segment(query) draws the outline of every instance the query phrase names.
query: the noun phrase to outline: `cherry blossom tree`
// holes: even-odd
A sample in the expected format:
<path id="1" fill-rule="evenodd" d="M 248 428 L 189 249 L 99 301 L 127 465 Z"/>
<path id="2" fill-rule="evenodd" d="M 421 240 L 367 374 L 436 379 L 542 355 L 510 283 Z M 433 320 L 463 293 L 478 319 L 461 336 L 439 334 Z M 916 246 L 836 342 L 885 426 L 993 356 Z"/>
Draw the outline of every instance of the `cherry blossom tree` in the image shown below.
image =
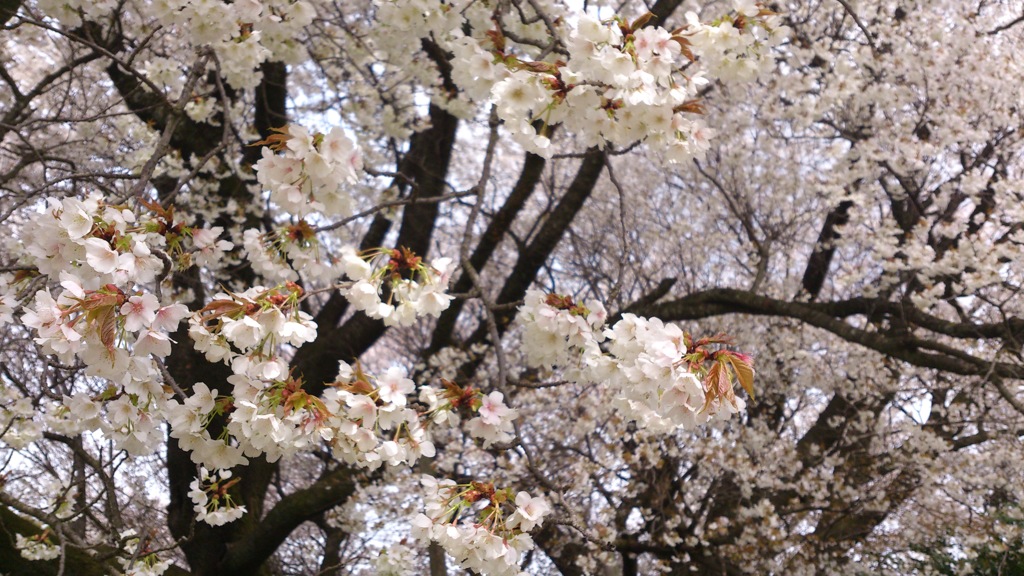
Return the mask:
<path id="1" fill-rule="evenodd" d="M 1020 298 L 1020 6 L 1010 2 L 735 2 L 564 3 L 551 0 L 331 2 L 324 0 L 1 1 L 0 119 L 0 267 L 0 455 L 0 560 L 13 574 L 480 574 L 962 572 L 993 565 L 1021 540 L 1021 435 L 1024 406 Z"/>

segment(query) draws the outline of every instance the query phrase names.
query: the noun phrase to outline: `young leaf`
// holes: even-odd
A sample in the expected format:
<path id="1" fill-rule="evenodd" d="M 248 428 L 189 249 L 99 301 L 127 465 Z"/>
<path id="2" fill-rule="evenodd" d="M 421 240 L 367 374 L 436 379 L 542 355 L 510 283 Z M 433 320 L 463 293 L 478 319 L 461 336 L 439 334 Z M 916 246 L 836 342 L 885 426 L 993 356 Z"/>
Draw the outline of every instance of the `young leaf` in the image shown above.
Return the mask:
<path id="1" fill-rule="evenodd" d="M 708 371 L 702 383 L 705 390 L 705 403 L 699 412 L 703 413 L 720 397 L 721 383 L 721 379 L 726 379 L 725 385 L 728 385 L 727 376 L 720 363 L 714 363 Z"/>
<path id="2" fill-rule="evenodd" d="M 750 357 L 739 353 L 730 352 L 723 355 L 726 362 L 728 362 L 742 387 L 747 392 L 751 399 L 755 398 L 753 382 L 755 373 L 750 362 Z"/>
<path id="3" fill-rule="evenodd" d="M 112 354 L 114 353 L 114 344 L 116 336 L 116 327 L 117 317 L 114 306 L 110 306 L 98 311 L 97 320 L 98 333 L 101 341 L 107 350 Z"/>

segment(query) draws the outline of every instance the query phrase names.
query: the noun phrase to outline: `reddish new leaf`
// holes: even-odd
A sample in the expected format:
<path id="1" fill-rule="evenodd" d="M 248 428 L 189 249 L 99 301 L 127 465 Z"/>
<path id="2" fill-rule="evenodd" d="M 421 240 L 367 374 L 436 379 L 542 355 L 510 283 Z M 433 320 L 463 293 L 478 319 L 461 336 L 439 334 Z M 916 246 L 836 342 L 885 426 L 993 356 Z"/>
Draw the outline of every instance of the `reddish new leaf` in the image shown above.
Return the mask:
<path id="1" fill-rule="evenodd" d="M 655 16 L 652 12 L 648 12 L 635 20 L 630 26 L 631 31 L 636 31 L 647 25 Z"/>
<path id="2" fill-rule="evenodd" d="M 246 305 L 233 300 L 214 300 L 198 311 L 204 322 L 208 322 L 223 316 L 227 316 L 231 317 L 239 313 L 244 313 L 246 309 Z"/>
<path id="3" fill-rule="evenodd" d="M 723 358 L 731 367 L 743 389 L 747 392 L 751 399 L 755 397 L 753 384 L 755 372 L 751 365 L 751 358 L 744 354 L 733 352 L 723 353 Z"/>
<path id="4" fill-rule="evenodd" d="M 117 317 L 114 306 L 112 306 L 96 311 L 96 324 L 100 339 L 107 350 L 112 354 L 114 353 L 114 344 L 116 336 Z"/>
<path id="5" fill-rule="evenodd" d="M 714 402 L 717 399 L 724 397 L 722 390 L 729 387 L 728 375 L 722 364 L 715 362 L 708 371 L 703 381 L 703 385 L 705 390 L 705 403 L 699 412 L 704 413 Z"/>
<path id="6" fill-rule="evenodd" d="M 275 151 L 279 151 L 285 148 L 287 141 L 291 139 L 287 126 L 283 126 L 281 127 L 271 128 L 271 131 L 275 133 L 270 135 L 264 139 L 250 144 L 251 147 L 260 146 L 266 146 Z"/>

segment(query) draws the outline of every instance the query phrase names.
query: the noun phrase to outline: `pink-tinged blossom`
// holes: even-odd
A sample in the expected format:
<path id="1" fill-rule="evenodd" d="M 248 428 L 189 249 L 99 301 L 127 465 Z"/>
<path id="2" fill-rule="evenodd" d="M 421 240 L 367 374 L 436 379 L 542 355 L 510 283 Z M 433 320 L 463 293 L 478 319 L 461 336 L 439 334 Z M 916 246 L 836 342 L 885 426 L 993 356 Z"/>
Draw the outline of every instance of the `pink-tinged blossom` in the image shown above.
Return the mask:
<path id="1" fill-rule="evenodd" d="M 176 303 L 171 305 L 160 308 L 151 323 L 152 329 L 168 332 L 174 332 L 181 320 L 188 316 L 190 312 L 186 306 L 180 303 Z"/>
<path id="2" fill-rule="evenodd" d="M 192 240 L 197 252 L 193 255 L 197 264 L 201 266 L 207 266 L 215 264 L 223 257 L 225 252 L 231 250 L 235 245 L 227 240 L 220 240 L 218 239 L 223 231 L 222 227 L 213 227 L 211 228 L 196 228 L 192 230 Z"/>
<path id="3" fill-rule="evenodd" d="M 494 391 L 482 398 L 482 404 L 479 410 L 479 417 L 486 423 L 492 425 L 498 425 L 513 412 L 503 402 L 503 393 Z"/>
<path id="4" fill-rule="evenodd" d="M 155 318 L 159 307 L 159 300 L 152 294 L 147 293 L 142 295 L 135 295 L 130 297 L 121 307 L 120 311 L 125 320 L 124 328 L 130 332 L 137 332 L 143 328 L 151 325 Z"/>
<path id="5" fill-rule="evenodd" d="M 59 328 L 58 326 L 62 317 L 62 311 L 48 290 L 41 290 L 36 292 L 34 299 L 36 306 L 32 309 L 28 309 L 22 317 L 22 322 L 27 326 L 36 330 L 44 337 L 53 335 Z"/>
<path id="6" fill-rule="evenodd" d="M 376 422 L 377 408 L 372 399 L 362 395 L 351 394 L 346 397 L 345 402 L 348 407 L 348 416 L 353 420 L 361 423 L 364 428 L 372 428 Z"/>
<path id="7" fill-rule="evenodd" d="M 287 128 L 290 137 L 286 143 L 287 149 L 294 153 L 300 157 L 304 157 L 311 152 L 315 152 L 314 137 L 307 129 L 297 124 L 290 124 Z"/>
<path id="8" fill-rule="evenodd" d="M 255 167 L 259 181 L 270 188 L 277 184 L 293 184 L 300 179 L 302 171 L 302 164 L 300 159 L 292 157 L 285 157 L 279 156 L 265 146 L 262 150 L 262 159 L 257 162 Z"/>
<path id="9" fill-rule="evenodd" d="M 522 491 L 516 495 L 515 501 L 517 508 L 513 516 L 508 523 L 516 525 L 523 531 L 528 532 L 541 523 L 544 516 L 550 512 L 550 506 L 544 498 L 539 496 L 535 497 L 531 497 L 529 493 Z"/>
<path id="10" fill-rule="evenodd" d="M 358 148 L 353 141 L 348 138 L 340 128 L 334 126 L 324 137 L 320 147 L 322 154 L 327 161 L 334 166 L 333 174 L 345 182 L 352 183 L 357 181 L 359 173 L 363 167 L 362 158 Z"/>
<path id="11" fill-rule="evenodd" d="M 470 420 L 467 425 L 469 434 L 474 437 L 482 439 L 486 448 L 496 443 L 504 443 L 513 440 L 514 436 L 513 420 L 517 417 L 517 412 L 504 405 L 502 393 L 495 391 L 482 398 L 482 404 L 478 412 L 478 416 Z"/>
<path id="12" fill-rule="evenodd" d="M 171 352 L 171 342 L 169 337 L 166 333 L 149 330 L 144 330 L 139 335 L 134 345 L 134 351 L 136 355 L 143 356 L 151 354 L 161 358 L 168 356 Z"/>
<path id="13" fill-rule="evenodd" d="M 86 250 L 86 261 L 95 271 L 101 274 L 110 274 L 116 269 L 119 261 L 119 254 L 111 248 L 108 242 L 99 238 L 89 238 L 84 243 Z"/>
<path id="14" fill-rule="evenodd" d="M 138 283 L 145 284 L 154 280 L 164 267 L 164 261 L 152 254 L 150 247 L 144 241 L 134 241 L 132 245 L 132 250 L 119 254 L 117 269 L 130 279 Z"/>
<path id="15" fill-rule="evenodd" d="M 405 371 L 397 367 L 393 367 L 388 369 L 384 376 L 379 381 L 379 396 L 382 401 L 400 406 L 405 406 L 406 402 L 406 396 L 414 391 L 415 386 L 413 381 L 405 377 Z"/>

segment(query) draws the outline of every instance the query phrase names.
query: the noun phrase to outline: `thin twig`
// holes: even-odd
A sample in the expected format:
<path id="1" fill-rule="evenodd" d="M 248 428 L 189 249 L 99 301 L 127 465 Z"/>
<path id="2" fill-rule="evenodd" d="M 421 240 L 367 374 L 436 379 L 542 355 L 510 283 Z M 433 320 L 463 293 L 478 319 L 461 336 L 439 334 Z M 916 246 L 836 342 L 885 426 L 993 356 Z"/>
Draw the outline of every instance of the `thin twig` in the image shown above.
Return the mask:
<path id="1" fill-rule="evenodd" d="M 221 105 L 222 116 L 221 120 L 222 130 L 221 142 L 202 157 L 195 165 L 189 173 L 178 180 L 173 191 L 165 198 L 170 199 L 174 198 L 187 183 L 192 181 L 209 161 L 216 155 L 227 148 L 230 140 L 229 135 L 234 129 L 230 113 L 229 99 L 223 83 L 220 63 L 215 54 L 211 56 L 216 68 L 215 78 Z M 236 138 L 240 136 L 236 132 Z"/>
<path id="2" fill-rule="evenodd" d="M 337 222 L 314 228 L 313 232 L 323 232 L 337 229 L 351 222 L 390 208 L 400 206 L 416 204 L 423 204 L 438 203 L 477 194 L 473 189 L 467 191 L 451 193 L 451 194 L 428 198 L 412 198 L 385 202 L 377 205 L 372 208 L 345 218 Z"/>
<path id="3" fill-rule="evenodd" d="M 591 533 L 574 508 L 567 503 L 562 489 L 554 485 L 547 475 L 538 470 L 535 465 L 533 456 L 527 444 L 523 441 L 518 425 L 514 423 L 514 428 L 520 447 L 525 455 L 527 468 L 538 482 L 546 489 L 548 494 L 564 511 L 566 516 L 552 522 L 557 525 L 564 525 L 573 528 L 585 539 L 606 550 L 611 551 L 615 550 L 614 544 Z"/>
<path id="4" fill-rule="evenodd" d="M 496 107 L 492 105 L 489 117 L 489 137 L 480 177 L 476 186 L 472 190 L 477 196 L 477 200 L 473 206 L 465 227 L 465 231 L 460 246 L 460 260 L 467 260 L 469 256 L 469 250 L 473 235 L 473 227 L 482 207 L 484 195 L 489 178 L 497 140 L 499 121 L 497 114 Z"/>
<path id="5" fill-rule="evenodd" d="M 463 269 L 476 289 L 479 298 L 483 301 L 485 314 L 485 320 L 496 356 L 498 368 L 498 385 L 499 389 L 503 389 L 508 378 L 505 355 L 501 345 L 501 339 L 493 309 L 493 303 L 484 294 L 482 290 L 479 276 L 474 268 L 468 258 L 462 261 Z"/>
<path id="6" fill-rule="evenodd" d="M 559 35 L 558 30 L 554 22 L 548 14 L 543 9 L 536 0 L 527 0 L 537 16 L 541 18 L 552 37 L 553 42 L 564 51 L 568 52 Z"/>
<path id="7" fill-rule="evenodd" d="M 171 387 L 174 391 L 184 402 L 189 396 L 182 390 L 168 370 L 162 360 L 155 358 L 155 361 L 159 369 L 165 384 Z"/>
<path id="8" fill-rule="evenodd" d="M 846 11 L 865 35 L 869 45 L 873 51 L 878 51 L 872 36 L 867 28 L 848 2 L 848 0 L 836 0 L 842 5 Z"/>
<path id="9" fill-rule="evenodd" d="M 1024 21 L 1024 13 L 1021 16 L 1003 25 L 997 27 L 985 33 L 988 35 L 995 35 L 1012 27 Z"/>
<path id="10" fill-rule="evenodd" d="M 1006 385 L 1002 378 L 994 374 L 991 374 L 988 379 L 994 385 L 1001 396 L 1020 414 L 1024 415 L 1024 406 L 1021 402 Z"/>
<path id="11" fill-rule="evenodd" d="M 168 151 L 169 145 L 182 114 L 185 106 L 191 97 L 192 92 L 206 66 L 211 54 L 209 51 L 203 51 L 198 57 L 177 100 L 173 105 L 163 132 L 153 154 L 147 161 L 140 172 L 139 179 L 126 197 L 140 197 L 152 177 L 155 167 Z"/>
<path id="12" fill-rule="evenodd" d="M 485 320 L 496 356 L 498 368 L 498 388 L 503 389 L 507 380 L 508 375 L 505 356 L 501 344 L 501 339 L 493 309 L 493 302 L 485 294 L 479 275 L 471 262 L 470 249 L 473 237 L 473 228 L 482 207 L 498 138 L 499 120 L 497 114 L 496 107 L 492 106 L 489 118 L 489 124 L 490 132 L 480 177 L 475 189 L 477 197 L 467 221 L 460 248 L 460 259 L 463 271 L 470 280 L 477 295 L 484 302 Z"/>

